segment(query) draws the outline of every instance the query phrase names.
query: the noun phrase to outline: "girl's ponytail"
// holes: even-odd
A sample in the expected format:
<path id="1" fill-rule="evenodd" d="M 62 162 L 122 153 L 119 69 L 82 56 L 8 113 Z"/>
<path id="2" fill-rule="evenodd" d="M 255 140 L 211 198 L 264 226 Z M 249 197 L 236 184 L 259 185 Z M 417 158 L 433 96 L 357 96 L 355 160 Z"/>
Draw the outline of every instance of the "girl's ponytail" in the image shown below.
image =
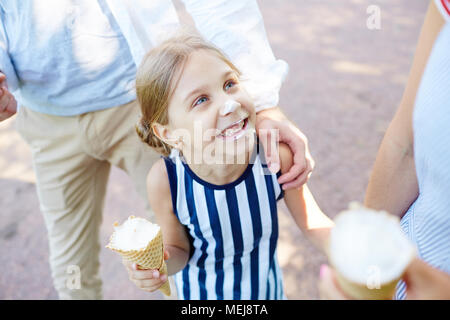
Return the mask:
<path id="1" fill-rule="evenodd" d="M 135 126 L 136 131 L 141 140 L 160 153 L 164 156 L 169 156 L 171 150 L 170 146 L 165 143 L 155 135 L 153 130 L 150 124 L 142 117 Z"/>

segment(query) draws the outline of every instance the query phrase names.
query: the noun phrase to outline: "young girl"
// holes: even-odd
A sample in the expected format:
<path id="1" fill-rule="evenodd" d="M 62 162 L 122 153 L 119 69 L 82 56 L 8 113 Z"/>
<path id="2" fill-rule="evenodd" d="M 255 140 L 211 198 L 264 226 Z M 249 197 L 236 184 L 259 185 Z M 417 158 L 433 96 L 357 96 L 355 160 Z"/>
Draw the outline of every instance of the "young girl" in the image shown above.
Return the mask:
<path id="1" fill-rule="evenodd" d="M 277 260 L 276 247 L 278 237 L 277 202 L 284 195 L 277 181 L 279 174 L 271 174 L 265 167 L 255 136 L 256 113 L 252 101 L 240 83 L 240 72 L 219 50 L 196 35 L 180 35 L 167 41 L 147 54 L 138 70 L 136 84 L 142 115 L 137 130 L 142 139 L 164 156 L 152 167 L 147 178 L 149 201 L 162 230 L 169 275 L 175 274 L 178 297 L 184 299 L 284 299 L 282 276 Z M 314 243 L 324 250 L 332 222 L 320 210 L 306 187 L 284 191 L 285 201 L 296 223 Z M 167 279 L 155 270 L 140 270 L 128 264 L 131 279 L 141 288 L 147 291 L 157 290 Z M 287 146 L 280 145 L 281 172 L 287 172 L 293 162 L 292 155 Z"/>

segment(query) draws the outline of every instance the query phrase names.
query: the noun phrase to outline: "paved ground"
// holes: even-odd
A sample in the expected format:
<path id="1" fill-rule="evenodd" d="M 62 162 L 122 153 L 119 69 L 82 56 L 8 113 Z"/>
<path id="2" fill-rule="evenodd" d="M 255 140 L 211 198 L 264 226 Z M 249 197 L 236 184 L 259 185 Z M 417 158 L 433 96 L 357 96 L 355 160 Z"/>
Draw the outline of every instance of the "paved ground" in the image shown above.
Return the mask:
<path id="1" fill-rule="evenodd" d="M 346 208 L 350 200 L 362 200 L 369 173 L 383 134 L 398 105 L 407 78 L 419 32 L 427 5 L 426 1 L 352 0 L 341 1 L 325 0 L 259 0 L 269 38 L 276 56 L 286 60 L 290 66 L 290 74 L 282 89 L 280 105 L 309 138 L 311 149 L 317 164 L 309 186 L 325 212 L 331 216 Z M 58 296 L 53 288 L 48 263 L 48 248 L 43 218 L 39 211 L 29 150 L 15 131 L 13 118 L 0 124 L 0 267 L 0 299 L 54 299 Z M 317 299 L 317 277 L 320 264 L 327 260 L 310 245 L 295 226 L 284 205 L 280 205 L 280 237 L 278 251 L 280 263 L 284 273 L 285 291 L 289 299 Z M 109 183 L 100 241 L 106 245 L 114 220 L 122 221 L 132 212 L 138 215 L 143 212 L 143 201 L 136 194 L 127 176 L 118 169 L 113 169 Z M 104 299 L 160 299 L 162 295 L 141 292 L 129 281 L 118 257 L 107 249 L 101 249 L 101 273 L 104 283 Z M 369 5 L 378 5 L 381 10 L 381 30 L 369 30 L 365 24 L 369 15 L 365 12 Z"/>

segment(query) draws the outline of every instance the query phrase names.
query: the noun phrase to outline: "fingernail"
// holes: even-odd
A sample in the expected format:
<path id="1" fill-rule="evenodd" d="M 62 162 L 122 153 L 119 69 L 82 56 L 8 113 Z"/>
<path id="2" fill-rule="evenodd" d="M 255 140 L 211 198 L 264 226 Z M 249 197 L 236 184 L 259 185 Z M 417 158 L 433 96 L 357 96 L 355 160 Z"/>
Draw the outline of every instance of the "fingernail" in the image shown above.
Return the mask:
<path id="1" fill-rule="evenodd" d="M 153 273 L 153 277 L 156 278 L 160 277 L 159 276 L 159 272 L 158 271 L 154 271 Z"/>
<path id="2" fill-rule="evenodd" d="M 162 282 L 163 281 L 166 281 L 167 279 L 167 275 L 163 274 L 161 277 Z"/>
<path id="3" fill-rule="evenodd" d="M 320 266 L 319 277 L 320 278 L 322 279 L 324 277 L 328 270 L 328 266 L 325 264 L 323 264 Z"/>
<path id="4" fill-rule="evenodd" d="M 137 264 L 133 263 L 132 266 L 132 268 L 135 270 L 139 270 L 137 268 Z"/>
<path id="5" fill-rule="evenodd" d="M 278 163 L 271 163 L 269 167 L 269 170 L 274 173 L 277 173 L 278 172 L 280 168 Z"/>

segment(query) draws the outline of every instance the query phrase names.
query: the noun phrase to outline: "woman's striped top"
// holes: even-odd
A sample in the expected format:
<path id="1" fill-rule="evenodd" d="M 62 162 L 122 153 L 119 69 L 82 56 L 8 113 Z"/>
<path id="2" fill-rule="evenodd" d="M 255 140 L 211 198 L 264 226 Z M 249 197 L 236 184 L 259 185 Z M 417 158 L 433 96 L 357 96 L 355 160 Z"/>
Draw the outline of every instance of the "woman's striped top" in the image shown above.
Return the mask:
<path id="1" fill-rule="evenodd" d="M 413 119 L 414 143 L 414 156 L 419 189 L 419 195 L 403 217 L 401 223 L 403 230 L 416 245 L 420 257 L 429 264 L 450 274 L 450 23 L 446 23 L 437 38 L 429 58 L 416 98 Z M 401 299 L 405 298 L 405 282 L 399 282 L 396 298 Z"/>
<path id="2" fill-rule="evenodd" d="M 253 151 L 250 163 L 242 175 L 234 182 L 224 185 L 215 185 L 200 179 L 178 155 L 164 158 L 169 178 L 174 212 L 181 224 L 185 226 L 191 238 L 191 256 L 185 268 L 175 275 L 175 279 L 179 299 L 235 300 L 240 299 L 284 299 L 282 276 L 277 260 L 276 250 L 278 235 L 277 201 L 283 197 L 283 192 L 277 181 L 277 175 L 270 173 L 260 157 L 259 152 L 260 146 L 256 145 Z"/>

